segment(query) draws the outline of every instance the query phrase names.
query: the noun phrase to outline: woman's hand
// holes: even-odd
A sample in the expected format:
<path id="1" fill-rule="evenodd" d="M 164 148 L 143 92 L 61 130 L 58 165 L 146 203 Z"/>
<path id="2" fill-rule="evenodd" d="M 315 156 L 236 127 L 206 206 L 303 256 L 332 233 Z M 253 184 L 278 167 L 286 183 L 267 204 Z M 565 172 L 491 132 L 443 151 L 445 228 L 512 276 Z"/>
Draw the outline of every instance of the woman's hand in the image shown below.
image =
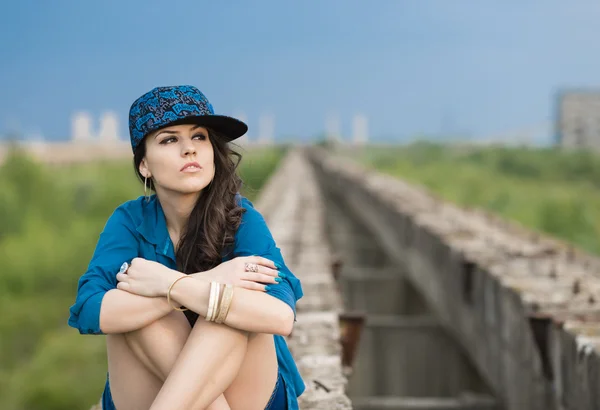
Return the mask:
<path id="1" fill-rule="evenodd" d="M 265 291 L 268 284 L 275 285 L 279 283 L 285 275 L 279 272 L 278 268 L 274 262 L 268 259 L 257 256 L 249 256 L 247 257 L 238 257 L 226 262 L 224 262 L 214 268 L 204 272 L 200 272 L 192 275 L 205 280 L 228 284 L 252 290 Z"/>
<path id="2" fill-rule="evenodd" d="M 169 287 L 173 281 L 183 274 L 171 269 L 157 262 L 151 261 L 141 258 L 134 258 L 125 272 L 121 270 L 116 277 L 118 281 L 117 288 L 140 296 L 155 297 L 166 296 Z"/>

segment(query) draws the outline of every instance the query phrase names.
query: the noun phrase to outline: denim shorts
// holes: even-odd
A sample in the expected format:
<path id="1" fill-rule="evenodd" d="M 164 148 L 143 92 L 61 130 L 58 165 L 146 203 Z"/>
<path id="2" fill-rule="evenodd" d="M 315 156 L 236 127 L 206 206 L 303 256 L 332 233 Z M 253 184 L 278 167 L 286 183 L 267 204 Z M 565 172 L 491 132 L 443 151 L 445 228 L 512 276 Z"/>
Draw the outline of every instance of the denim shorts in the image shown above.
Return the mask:
<path id="1" fill-rule="evenodd" d="M 276 384 L 269 400 L 264 410 L 287 410 L 287 397 L 285 389 L 285 383 L 278 369 L 278 374 Z"/>

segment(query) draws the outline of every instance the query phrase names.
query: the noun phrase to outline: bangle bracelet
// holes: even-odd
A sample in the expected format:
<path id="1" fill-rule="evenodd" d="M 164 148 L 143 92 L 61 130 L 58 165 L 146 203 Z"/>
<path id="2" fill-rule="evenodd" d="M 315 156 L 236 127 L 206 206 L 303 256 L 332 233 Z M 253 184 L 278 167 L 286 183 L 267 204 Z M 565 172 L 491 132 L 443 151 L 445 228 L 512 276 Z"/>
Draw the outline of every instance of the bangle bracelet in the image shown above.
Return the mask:
<path id="1" fill-rule="evenodd" d="M 212 318 L 213 323 L 216 320 L 217 316 L 218 309 L 220 296 L 221 286 L 219 283 L 215 282 L 215 289 L 216 287 L 215 296 L 215 303 L 213 307 Z"/>
<path id="2" fill-rule="evenodd" d="M 215 303 L 217 289 L 216 286 L 216 282 L 212 281 L 210 285 L 209 298 L 208 306 L 207 310 L 206 319 L 209 322 L 213 320 L 213 314 Z"/>
<path id="3" fill-rule="evenodd" d="M 167 292 L 167 301 L 170 306 L 175 310 L 182 311 L 186 311 L 189 309 L 185 308 L 180 308 L 176 307 L 171 304 L 171 299 L 170 294 L 173 287 L 178 281 L 182 279 L 191 276 L 185 275 L 174 280 L 170 286 Z"/>
<path id="4" fill-rule="evenodd" d="M 218 319 L 217 318 L 217 313 L 219 310 L 219 297 L 221 294 L 221 284 L 217 282 L 212 282 L 211 285 L 211 289 L 215 288 L 214 289 L 213 298 L 212 308 L 210 312 L 210 319 L 207 319 L 208 321 L 213 322 Z"/>
<path id="5" fill-rule="evenodd" d="M 224 322 L 227 316 L 232 299 L 233 295 L 233 287 L 231 284 L 227 284 L 224 289 L 220 307 L 219 310 L 218 315 L 215 321 L 220 324 Z"/>

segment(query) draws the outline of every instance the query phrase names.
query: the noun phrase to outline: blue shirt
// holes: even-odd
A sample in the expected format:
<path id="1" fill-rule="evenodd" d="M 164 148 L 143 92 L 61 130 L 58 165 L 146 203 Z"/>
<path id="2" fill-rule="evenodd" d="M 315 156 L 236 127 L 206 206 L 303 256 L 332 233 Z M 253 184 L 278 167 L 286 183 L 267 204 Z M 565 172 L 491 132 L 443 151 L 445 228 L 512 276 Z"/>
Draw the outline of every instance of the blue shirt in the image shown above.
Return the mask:
<path id="1" fill-rule="evenodd" d="M 75 302 L 70 309 L 69 325 L 79 330 L 80 334 L 104 334 L 99 326 L 100 310 L 103 297 L 108 290 L 115 289 L 117 284 L 116 275 L 123 262 L 130 262 L 133 258 L 138 257 L 158 262 L 172 269 L 176 269 L 175 254 L 173 244 L 168 233 L 164 212 L 155 194 L 147 202 L 142 195 L 137 199 L 126 202 L 118 207 L 109 218 L 102 232 L 87 270 L 80 278 Z M 304 295 L 300 282 L 285 265 L 280 250 L 277 246 L 261 214 L 255 209 L 250 201 L 238 194 L 237 199 L 244 210 L 241 223 L 235 235 L 235 242 L 232 254 L 223 258 L 223 261 L 240 256 L 262 256 L 279 264 L 286 277 L 279 284 L 270 286 L 266 293 L 283 301 L 296 313 L 296 301 Z M 305 386 L 284 338 L 279 335 L 274 335 L 274 340 L 279 368 L 285 383 L 289 409 L 298 409 L 297 397 L 304 392 Z M 103 410 L 116 410 L 110 392 L 108 376 L 102 398 Z"/>

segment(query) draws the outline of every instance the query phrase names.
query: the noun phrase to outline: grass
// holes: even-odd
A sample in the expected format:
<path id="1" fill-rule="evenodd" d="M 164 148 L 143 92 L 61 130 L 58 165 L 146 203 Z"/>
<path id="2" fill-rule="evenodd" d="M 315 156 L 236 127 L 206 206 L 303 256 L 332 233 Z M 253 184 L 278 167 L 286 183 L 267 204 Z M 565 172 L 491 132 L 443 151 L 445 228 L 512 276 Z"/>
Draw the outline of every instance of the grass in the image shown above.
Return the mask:
<path id="1" fill-rule="evenodd" d="M 533 230 L 554 236 L 570 242 L 591 253 L 600 254 L 600 156 L 592 152 L 566 152 L 555 149 L 498 148 L 469 148 L 426 143 L 419 143 L 408 146 L 399 147 L 370 147 L 345 153 L 366 166 L 423 186 L 447 200 L 462 206 L 483 208 L 519 223 Z"/>
<path id="2" fill-rule="evenodd" d="M 143 186 L 134 175 L 132 163 L 127 162 L 97 163 L 63 166 L 50 166 L 39 164 L 18 152 L 13 152 L 0 167 L 0 263 L 2 270 L 0 277 L 0 357 L 0 407 L 4 410 L 44 410 L 87 409 L 99 400 L 106 377 L 105 337 L 79 335 L 77 331 L 67 326 L 68 310 L 74 301 L 78 278 L 85 270 L 107 218 L 118 205 L 143 194 Z M 264 183 L 274 170 L 285 152 L 285 148 L 267 147 L 245 151 L 239 172 L 245 182 L 242 194 L 255 201 Z"/>

